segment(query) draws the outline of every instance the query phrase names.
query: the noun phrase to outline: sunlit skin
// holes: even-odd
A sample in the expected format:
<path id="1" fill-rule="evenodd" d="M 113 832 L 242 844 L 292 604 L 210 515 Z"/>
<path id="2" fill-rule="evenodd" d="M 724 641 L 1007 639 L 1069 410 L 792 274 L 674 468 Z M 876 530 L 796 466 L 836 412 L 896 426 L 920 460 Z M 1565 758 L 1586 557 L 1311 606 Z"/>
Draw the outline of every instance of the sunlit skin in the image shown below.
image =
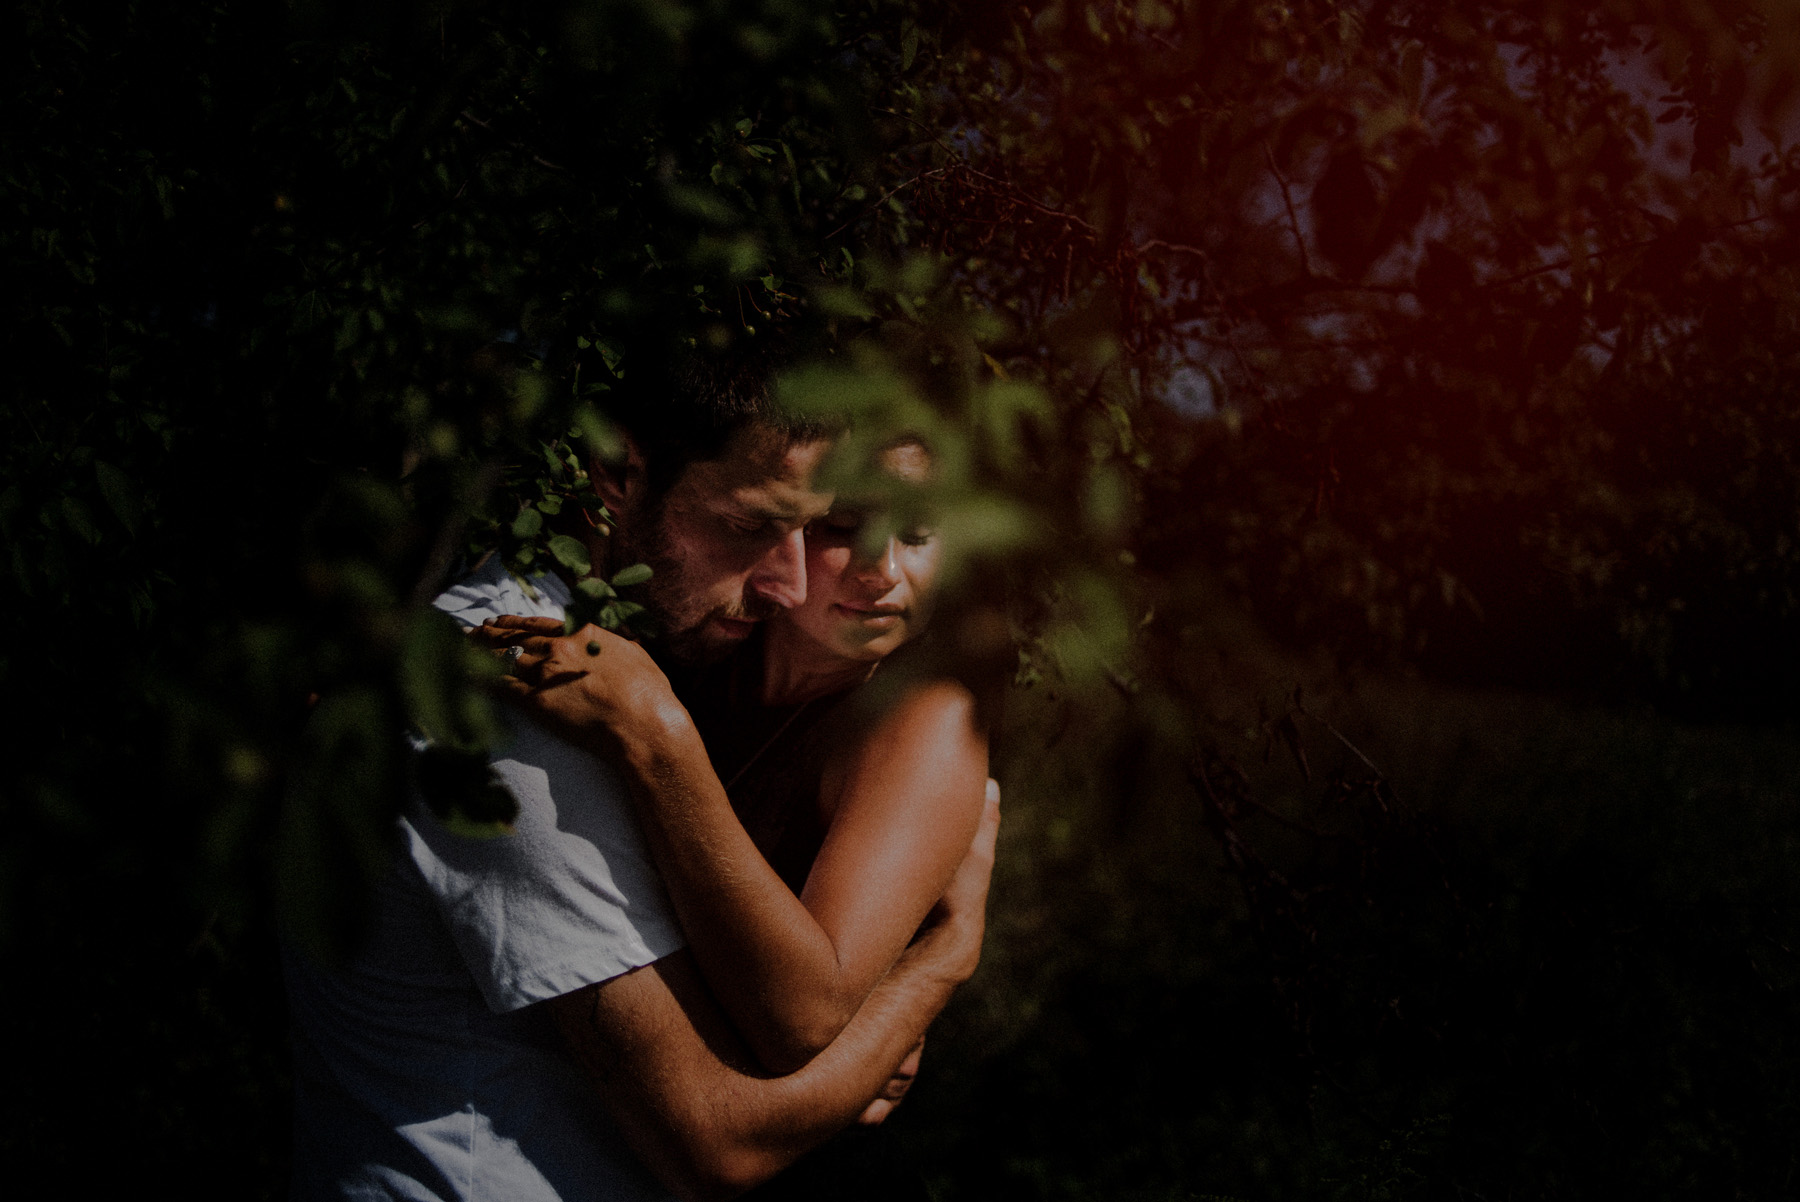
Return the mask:
<path id="1" fill-rule="evenodd" d="M 507 686 L 540 717 L 611 760 L 631 789 L 640 824 L 700 966 L 725 1009 L 765 1067 L 777 1073 L 794 1072 L 832 1044 L 904 953 L 967 859 L 997 823 L 996 793 L 984 807 L 988 748 L 967 689 L 947 679 L 915 684 L 894 700 L 879 722 L 834 750 L 823 766 L 818 796 L 793 796 L 788 805 L 817 812 L 829 830 L 798 897 L 777 876 L 740 823 L 687 714 L 644 649 L 592 626 L 566 638 L 520 637 L 557 630 L 553 619 L 501 619 L 491 634 L 525 649 Z M 925 531 L 890 532 L 888 515 L 874 502 L 838 505 L 810 483 L 824 446 L 787 444 L 766 430 L 737 445 L 737 463 L 696 464 L 673 487 L 656 536 L 627 547 L 655 566 L 668 599 L 661 607 L 668 626 L 700 653 L 737 644 L 769 609 L 785 605 L 768 625 L 763 696 L 772 703 L 799 704 L 857 683 L 926 622 L 940 553 L 936 538 Z M 905 442 L 879 455 L 875 468 L 908 485 L 924 482 L 931 463 L 922 445 Z M 630 487 L 643 473 L 629 466 L 601 492 L 622 523 L 658 511 L 631 507 Z M 912 1069 L 903 1065 L 863 1116 L 878 1121 L 904 1090 Z"/>
<path id="2" fill-rule="evenodd" d="M 796 702 L 860 679 L 871 666 L 917 635 L 928 620 L 942 549 L 935 532 L 923 527 L 895 531 L 884 512 L 847 502 L 809 524 L 805 534 L 806 598 L 771 621 L 767 633 L 766 673 L 763 699 L 768 705 Z M 877 461 L 878 470 L 907 484 L 922 484 L 931 470 L 928 454 L 920 444 L 908 442 L 884 451 Z"/>
<path id="3" fill-rule="evenodd" d="M 640 595 L 664 627 L 664 652 L 680 662 L 704 662 L 721 657 L 748 637 L 760 622 L 805 600 L 807 587 L 804 529 L 828 511 L 833 494 L 814 488 L 813 477 L 831 444 L 823 440 L 790 443 L 782 434 L 766 426 L 752 425 L 736 433 L 719 458 L 692 463 L 657 504 L 644 497 L 642 461 L 633 448 L 619 472 L 596 468 L 596 489 L 620 522 L 614 537 L 599 548 L 615 568 L 643 561 L 654 571 Z"/>

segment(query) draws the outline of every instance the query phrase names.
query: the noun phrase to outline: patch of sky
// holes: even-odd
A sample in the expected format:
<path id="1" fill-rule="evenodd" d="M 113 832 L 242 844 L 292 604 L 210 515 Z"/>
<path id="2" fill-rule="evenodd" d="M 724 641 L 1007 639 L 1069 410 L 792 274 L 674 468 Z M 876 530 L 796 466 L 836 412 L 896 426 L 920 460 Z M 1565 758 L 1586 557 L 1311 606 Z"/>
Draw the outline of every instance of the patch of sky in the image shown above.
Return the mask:
<path id="1" fill-rule="evenodd" d="M 1598 341 L 1587 341 L 1577 346 L 1574 358 L 1597 376 L 1610 362 L 1615 352 L 1615 348 Z"/>
<path id="2" fill-rule="evenodd" d="M 1178 414 L 1191 419 L 1203 419 L 1215 417 L 1218 412 L 1216 385 L 1212 373 L 1200 366 L 1190 363 L 1183 363 L 1175 366 L 1166 374 L 1162 391 L 1162 401 Z"/>
<path id="3" fill-rule="evenodd" d="M 982 130 L 967 123 L 956 125 L 945 134 L 944 140 L 958 155 L 972 160 L 980 156 L 988 147 L 988 140 Z"/>
<path id="4" fill-rule="evenodd" d="M 1639 137 L 1647 163 L 1669 177 L 1686 178 L 1694 149 L 1693 130 L 1696 115 L 1690 106 L 1680 118 L 1666 122 L 1654 121 L 1675 104 L 1661 99 L 1674 93 L 1665 48 L 1656 43 L 1652 27 L 1645 27 L 1627 44 L 1615 49 L 1601 60 L 1609 82 L 1652 117 L 1647 138 Z M 1734 123 L 1742 140 L 1728 148 L 1732 167 L 1755 171 L 1767 156 L 1779 156 L 1784 148 L 1800 140 L 1800 108 L 1791 101 L 1779 110 L 1763 104 L 1761 98 L 1771 93 L 1779 75 L 1792 65 L 1774 61 L 1775 56 L 1766 52 L 1751 57 L 1747 65 L 1750 79 Z"/>

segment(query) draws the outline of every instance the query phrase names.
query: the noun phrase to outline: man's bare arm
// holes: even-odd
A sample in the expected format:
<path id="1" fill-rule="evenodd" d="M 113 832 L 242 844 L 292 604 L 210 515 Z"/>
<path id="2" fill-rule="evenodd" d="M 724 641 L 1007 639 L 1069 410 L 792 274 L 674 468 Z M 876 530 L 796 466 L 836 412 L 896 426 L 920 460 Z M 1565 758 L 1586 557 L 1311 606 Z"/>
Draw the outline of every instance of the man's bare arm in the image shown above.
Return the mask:
<path id="1" fill-rule="evenodd" d="M 759 1183 L 860 1115 L 895 1076 L 957 984 L 973 973 L 978 958 L 998 815 L 997 799 L 990 796 L 977 837 L 932 920 L 834 1043 L 797 1073 L 776 1077 L 763 1073 L 712 1000 L 689 955 L 680 952 L 649 966 L 545 1003 L 630 1143 L 656 1174 L 686 1199 L 728 1198 Z"/>

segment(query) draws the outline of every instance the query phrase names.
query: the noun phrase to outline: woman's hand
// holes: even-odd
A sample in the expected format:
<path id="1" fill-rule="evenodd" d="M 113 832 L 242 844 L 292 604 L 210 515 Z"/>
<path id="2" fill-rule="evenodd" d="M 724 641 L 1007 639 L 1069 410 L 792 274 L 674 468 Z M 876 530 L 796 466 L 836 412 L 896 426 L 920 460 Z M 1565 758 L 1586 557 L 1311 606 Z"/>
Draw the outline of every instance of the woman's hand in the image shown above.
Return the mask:
<path id="1" fill-rule="evenodd" d="M 986 782 L 982 815 L 974 837 L 942 896 L 929 913 L 921 932 L 934 929 L 950 936 L 960 954 L 950 959 L 954 984 L 960 984 L 973 975 L 978 965 L 980 949 L 985 932 L 987 902 L 996 855 L 997 836 L 1000 824 L 1000 786 L 990 777 Z"/>
<path id="2" fill-rule="evenodd" d="M 985 914 L 1000 821 L 1000 788 L 993 778 L 987 780 L 982 820 L 967 852 L 945 894 L 926 921 L 929 926 L 960 922 L 963 932 L 960 943 L 962 967 L 955 969 L 952 977 L 958 984 L 972 975 L 978 961 L 980 947 L 985 930 Z M 904 1099 L 918 1073 L 925 1041 L 922 1037 L 874 1100 L 870 1102 L 857 1120 L 862 1126 L 880 1125 Z"/>
<path id="3" fill-rule="evenodd" d="M 892 1112 L 904 1100 L 919 1072 L 925 1039 L 921 1037 L 876 1098 L 870 1102 L 856 1121 L 862 1126 L 877 1126 L 886 1120 Z"/>
<path id="4" fill-rule="evenodd" d="M 472 640 L 510 660 L 509 673 L 496 686 L 534 717 L 575 743 L 613 755 L 635 739 L 654 739 L 667 735 L 672 727 L 691 729 L 691 722 L 674 695 L 664 674 L 641 646 L 592 624 L 566 636 L 559 620 L 542 617 L 506 616 L 491 619 L 469 633 Z"/>

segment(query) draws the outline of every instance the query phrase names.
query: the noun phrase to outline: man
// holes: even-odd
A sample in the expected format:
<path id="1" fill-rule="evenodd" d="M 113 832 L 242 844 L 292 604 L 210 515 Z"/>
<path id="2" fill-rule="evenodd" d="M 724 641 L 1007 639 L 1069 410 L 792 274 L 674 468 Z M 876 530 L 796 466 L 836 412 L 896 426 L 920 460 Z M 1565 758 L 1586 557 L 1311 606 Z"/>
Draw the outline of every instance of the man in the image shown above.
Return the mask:
<path id="1" fill-rule="evenodd" d="M 991 812 L 939 913 L 838 1039 L 799 1071 L 777 1078 L 761 1071 L 722 1016 L 697 973 L 635 829 L 618 777 L 588 754 L 522 722 L 492 768 L 520 805 L 513 835 L 485 840 L 455 834 L 415 800 L 401 821 L 402 854 L 380 888 L 371 938 L 344 972 L 323 971 L 290 958 L 289 985 L 296 1035 L 296 1198 L 572 1198 L 728 1197 L 767 1177 L 867 1109 L 890 1080 L 978 955 L 996 817 Z M 783 424 L 757 378 L 698 372 L 616 414 L 626 433 L 623 461 L 592 469 L 618 528 L 594 544 L 603 571 L 642 559 L 656 570 L 644 599 L 666 625 L 666 654 L 695 660 L 729 650 L 763 618 L 804 598 L 802 527 L 830 506 L 811 478 L 828 445 L 819 430 Z M 554 579 L 522 586 L 491 561 L 436 603 L 467 626 L 507 612 L 559 616 L 570 594 Z"/>

